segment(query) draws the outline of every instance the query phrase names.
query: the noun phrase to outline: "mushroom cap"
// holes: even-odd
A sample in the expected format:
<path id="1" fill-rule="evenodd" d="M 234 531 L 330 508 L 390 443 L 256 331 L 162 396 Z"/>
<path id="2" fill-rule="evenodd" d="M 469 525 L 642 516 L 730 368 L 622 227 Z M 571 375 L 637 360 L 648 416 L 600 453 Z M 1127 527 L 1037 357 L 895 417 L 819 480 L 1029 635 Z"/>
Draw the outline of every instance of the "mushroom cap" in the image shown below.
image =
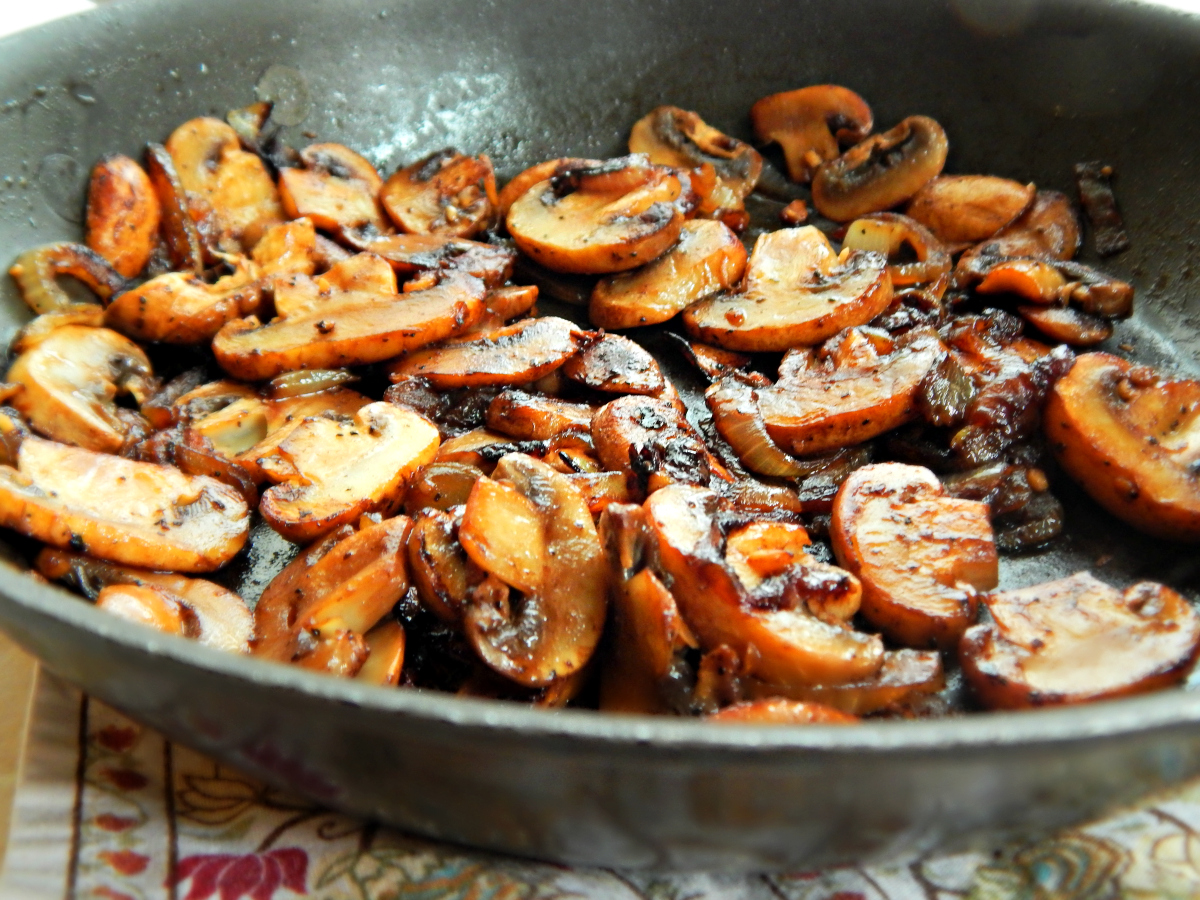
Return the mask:
<path id="1" fill-rule="evenodd" d="M 852 90 L 838 85 L 824 84 L 773 94 L 759 100 L 752 106 L 750 114 L 756 135 L 763 143 L 776 142 L 783 148 L 789 175 L 793 181 L 804 183 L 809 182 L 821 162 L 834 159 L 839 155 L 839 144 L 853 144 L 863 140 L 870 134 L 873 126 L 873 114 L 864 99 Z"/>

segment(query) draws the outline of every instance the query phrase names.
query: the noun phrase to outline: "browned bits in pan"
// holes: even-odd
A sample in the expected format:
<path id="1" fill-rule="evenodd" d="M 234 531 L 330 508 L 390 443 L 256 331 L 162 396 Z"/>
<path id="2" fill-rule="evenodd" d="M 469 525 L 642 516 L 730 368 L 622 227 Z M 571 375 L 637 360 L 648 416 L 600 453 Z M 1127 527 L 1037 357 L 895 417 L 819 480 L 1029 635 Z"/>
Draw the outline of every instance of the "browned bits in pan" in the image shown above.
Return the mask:
<path id="1" fill-rule="evenodd" d="M 1075 164 L 1074 170 L 1081 202 L 1094 231 L 1096 251 L 1102 258 L 1115 255 L 1127 249 L 1131 245 L 1112 189 L 1113 167 L 1094 161 Z"/>

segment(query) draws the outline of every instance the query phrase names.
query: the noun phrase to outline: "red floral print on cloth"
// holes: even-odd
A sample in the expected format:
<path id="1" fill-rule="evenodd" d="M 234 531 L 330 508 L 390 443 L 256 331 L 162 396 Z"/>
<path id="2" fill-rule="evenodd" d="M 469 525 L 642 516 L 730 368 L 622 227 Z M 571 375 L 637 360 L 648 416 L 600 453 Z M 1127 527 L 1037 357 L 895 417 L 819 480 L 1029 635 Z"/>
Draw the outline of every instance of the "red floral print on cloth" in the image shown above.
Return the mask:
<path id="1" fill-rule="evenodd" d="M 135 728 L 110 725 L 103 728 L 93 736 L 104 747 L 112 751 L 119 753 L 125 752 L 132 748 L 138 738 L 138 732 Z"/>
<path id="2" fill-rule="evenodd" d="M 107 863 L 111 868 L 122 875 L 129 876 L 140 874 L 146 869 L 150 861 L 148 856 L 128 850 L 120 850 L 118 851 L 103 851 L 98 854 L 100 859 Z"/>
<path id="3" fill-rule="evenodd" d="M 280 848 L 261 853 L 241 854 L 203 854 L 186 857 L 179 862 L 175 879 L 177 886 L 191 878 L 191 887 L 182 900 L 206 900 L 215 896 L 221 900 L 237 900 L 244 897 L 254 900 L 272 900 L 280 886 L 298 894 L 307 894 L 306 886 L 308 863 L 307 852 L 299 848 Z"/>

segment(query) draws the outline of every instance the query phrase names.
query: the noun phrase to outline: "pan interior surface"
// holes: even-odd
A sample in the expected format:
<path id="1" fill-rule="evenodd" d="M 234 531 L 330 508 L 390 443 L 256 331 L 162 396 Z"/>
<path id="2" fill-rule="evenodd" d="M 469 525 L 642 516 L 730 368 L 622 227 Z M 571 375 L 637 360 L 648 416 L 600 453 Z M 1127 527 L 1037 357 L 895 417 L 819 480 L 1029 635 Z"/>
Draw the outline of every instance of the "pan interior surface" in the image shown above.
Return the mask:
<path id="1" fill-rule="evenodd" d="M 263 91 L 289 110 L 288 144 L 335 140 L 363 153 L 385 174 L 445 145 L 492 157 L 500 180 L 551 156 L 618 156 L 634 120 L 659 103 L 694 109 L 716 128 L 750 140 L 748 109 L 757 97 L 824 81 L 849 85 L 872 104 L 880 131 L 916 112 L 939 120 L 951 139 L 947 172 L 997 174 L 1074 194 L 1072 164 L 1099 158 L 1119 172 L 1117 192 L 1133 247 L 1103 267 L 1138 287 L 1139 313 L 1112 338 L 1141 360 L 1196 374 L 1200 308 L 1192 289 L 1200 205 L 1193 175 L 1200 138 L 1200 21 L 1137 3 L 1001 2 L 696 2 L 512 3 L 454 0 L 337 4 L 308 0 L 258 2 L 129 0 L 0 42 L 0 236 L 8 260 L 30 245 L 79 237 L 86 177 L 95 159 L 115 151 L 136 157 L 186 119 L 246 105 Z M 251 750 L 267 742 L 304 755 L 335 787 L 327 802 L 441 837 L 567 862 L 769 868 L 890 853 L 902 845 L 1027 827 L 1046 828 L 1200 770 L 1200 704 L 1192 694 L 1172 694 L 1056 714 L 868 726 L 858 734 L 731 729 L 727 736 L 700 735 L 693 724 L 546 714 L 445 697 L 401 698 L 236 659 L 106 624 L 79 601 L 8 570 L 0 579 L 0 620 L 56 671 L 176 736 L 278 782 L 286 779 Z M 1047 550 L 1002 560 L 1002 587 L 1034 584 L 1086 568 L 1121 586 L 1143 579 L 1163 581 L 1193 599 L 1200 593 L 1197 558 L 1190 550 L 1135 534 L 1062 479 L 1055 484 L 1067 508 L 1066 535 Z M 855 839 L 797 823 L 797 789 L 813 804 L 836 804 Z M 386 790 L 369 799 L 353 768 L 435 782 L 421 798 Z M 498 791 L 528 819 L 516 830 L 463 799 L 466 791 Z M 10 279 L 0 285 L 0 341 L 5 344 L 29 316 Z M 1031 812 L 1021 770 L 1061 771 L 1064 787 Z M 741 831 L 705 805 L 731 793 L 754 799 Z M 940 778 L 954 801 L 916 804 L 911 819 L 896 818 L 905 798 Z M 893 777 L 910 784 L 872 818 L 860 811 Z M 1074 757 L 1062 747 L 1099 738 L 1090 769 L 1071 777 Z M 653 333 L 648 339 L 676 381 L 691 377 Z M 595 830 L 568 836 L 551 803 Z M 17 541 L 3 547 L 17 569 L 27 567 L 30 546 Z M 253 560 L 236 574 L 250 595 L 262 582 Z M 521 770 L 565 771 L 557 792 Z M 478 775 L 482 746 L 498 747 L 490 776 Z M 632 827 L 636 810 L 653 805 L 655 826 Z M 871 759 L 879 778 L 859 778 L 860 753 Z M 960 771 L 947 768 L 952 747 L 965 747 Z M 423 728 L 424 749 L 396 749 Z M 1104 765 L 1122 767 L 1122 778 L 1095 776 Z M 269 708 L 283 698 L 291 705 L 290 720 Z M 935 824 L 937 803 L 954 814 Z M 204 716 L 223 709 L 216 731 Z M 814 790 L 811 778 L 841 786 Z M 370 748 L 352 756 L 351 739 Z"/>

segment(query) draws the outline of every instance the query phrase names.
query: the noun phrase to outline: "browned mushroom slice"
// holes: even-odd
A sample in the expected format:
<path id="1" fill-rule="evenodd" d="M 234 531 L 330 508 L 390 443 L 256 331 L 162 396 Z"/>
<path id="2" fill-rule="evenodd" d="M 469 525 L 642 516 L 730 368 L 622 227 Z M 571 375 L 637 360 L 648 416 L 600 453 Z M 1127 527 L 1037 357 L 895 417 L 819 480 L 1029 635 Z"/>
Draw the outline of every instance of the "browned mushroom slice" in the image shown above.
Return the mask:
<path id="1" fill-rule="evenodd" d="M 254 655 L 283 662 L 298 662 L 307 655 L 322 654 L 321 644 L 339 641 L 343 632 L 364 636 L 388 613 L 408 588 L 406 545 L 412 522 L 402 516 L 376 523 L 366 522 L 356 532 L 348 526 L 338 530 L 314 547 L 306 549 L 273 579 L 256 605 Z"/>
<path id="2" fill-rule="evenodd" d="M 496 462 L 505 455 L 515 452 L 544 454 L 547 442 L 538 440 L 526 441 L 515 440 L 509 436 L 483 428 L 479 428 L 450 439 L 441 445 L 436 456 L 438 461 L 449 462 L 459 462 L 474 466 L 489 474 Z"/>
<path id="3" fill-rule="evenodd" d="M 1011 293 L 1038 304 L 1076 304 L 1085 314 L 1110 318 L 1125 318 L 1132 315 L 1135 290 L 1132 285 L 1109 276 L 1093 268 L 1074 262 L 1043 259 L 994 257 L 982 254 L 972 257 L 967 265 L 960 266 L 956 274 L 959 286 L 965 286 L 976 278 L 980 279 L 974 290 L 986 294 Z"/>
<path id="4" fill-rule="evenodd" d="M 602 278 L 596 285 L 591 295 L 589 314 L 592 324 L 602 328 L 623 329 L 665 322 L 694 302 L 717 291 L 731 288 L 740 281 L 746 266 L 746 248 L 733 232 L 721 222 L 703 219 L 684 222 L 677 243 L 656 260 L 631 271 Z"/>
<path id="5" fill-rule="evenodd" d="M 502 565 L 470 592 L 463 617 L 464 633 L 482 660 L 492 669 L 517 683 L 533 687 L 544 686 L 577 672 L 589 661 L 600 639 L 606 617 L 609 582 L 606 562 L 590 513 L 581 494 L 566 477 L 545 464 L 522 454 L 509 454 L 498 463 L 494 475 L 532 505 L 544 540 L 545 554 L 541 575 L 531 590 L 516 595 L 500 574 L 510 567 Z"/>
<path id="6" fill-rule="evenodd" d="M 409 353 L 390 367 L 389 374 L 393 381 L 412 376 L 424 377 L 437 389 L 520 384 L 534 381 L 562 366 L 583 345 L 583 335 L 573 323 L 557 317 L 544 317 L 523 321 L 488 332 L 446 342 L 440 346 Z"/>
<path id="7" fill-rule="evenodd" d="M 480 278 L 490 287 L 499 287 L 512 275 L 515 253 L 505 248 L 441 234 L 395 234 L 352 243 L 360 250 L 373 253 L 387 260 L 400 276 L 408 276 L 423 272 L 452 268 Z"/>
<path id="8" fill-rule="evenodd" d="M 504 322 L 526 315 L 534 308 L 539 295 L 539 289 L 532 285 L 507 285 L 489 290 L 485 303 L 488 312 L 494 315 Z"/>
<path id="9" fill-rule="evenodd" d="M 624 472 L 600 472 L 574 472 L 567 475 L 572 484 L 580 491 L 594 516 L 603 512 L 612 503 L 631 503 L 638 499 L 630 489 Z"/>
<path id="10" fill-rule="evenodd" d="M 555 271 L 586 274 L 604 274 L 631 269 L 657 259 L 678 240 L 686 213 L 694 198 L 685 192 L 683 183 L 673 170 L 648 164 L 644 157 L 636 156 L 611 160 L 599 166 L 567 169 L 533 186 L 513 203 L 507 215 L 507 228 L 519 249 L 541 265 Z"/>
<path id="11" fill-rule="evenodd" d="M 283 207 L 289 218 L 307 217 L 319 228 L 344 239 L 350 233 L 388 234 L 392 229 L 378 201 L 382 180 L 372 165 L 360 155 L 340 144 L 322 143 L 310 145 L 299 153 L 305 168 L 285 168 L 280 172 L 279 189 Z"/>
<path id="12" fill-rule="evenodd" d="M 547 557 L 546 535 L 542 516 L 532 502 L 510 483 L 481 476 L 475 483 L 465 506 L 459 530 L 459 539 L 468 556 L 482 569 L 498 577 L 505 583 L 525 593 L 536 591 L 543 583 Z"/>
<path id="13" fill-rule="evenodd" d="M 184 123 L 173 132 L 164 145 L 172 159 L 181 185 L 187 194 L 191 214 L 210 248 L 236 254 L 251 249 L 267 227 L 284 220 L 279 191 L 259 155 L 242 150 L 236 132 L 226 123 L 212 117 L 201 117 Z"/>
<path id="14" fill-rule="evenodd" d="M 36 558 L 35 567 L 44 577 L 72 582 L 90 595 L 97 590 L 96 604 L 120 615 L 133 613 L 129 617 L 217 648 L 237 653 L 248 653 L 254 630 L 253 615 L 241 597 L 231 591 L 205 580 L 117 565 L 83 555 L 45 547 Z M 121 595 L 112 590 L 116 586 L 140 588 L 136 593 Z"/>
<path id="15" fill-rule="evenodd" d="M 1112 323 L 1070 307 L 1038 306 L 1021 305 L 1016 309 L 1023 319 L 1033 325 L 1044 335 L 1053 341 L 1065 343 L 1075 346 L 1093 346 L 1110 338 L 1114 331 Z"/>
<path id="16" fill-rule="evenodd" d="M 522 171 L 515 176 L 500 190 L 497 200 L 497 209 L 500 220 L 505 221 L 512 204 L 534 186 L 564 171 L 586 167 L 595 167 L 604 165 L 603 160 L 564 157 L 545 161 Z"/>
<path id="17" fill-rule="evenodd" d="M 481 469 L 470 464 L 456 461 L 442 461 L 436 460 L 423 467 L 413 476 L 405 495 L 405 511 L 413 515 L 425 509 L 445 510 L 465 504 L 476 482 L 483 474 Z"/>
<path id="18" fill-rule="evenodd" d="M 837 354 L 838 346 L 856 340 L 853 333 L 830 341 L 835 344 L 808 361 L 808 368 L 783 377 L 775 386 L 759 390 L 759 406 L 769 434 L 780 445 L 803 457 L 867 441 L 914 418 L 917 393 L 922 381 L 946 353 L 937 335 L 928 329 L 916 329 L 899 340 L 893 353 L 875 356 L 864 347 L 858 356 L 843 363 Z"/>
<path id="19" fill-rule="evenodd" d="M 368 653 L 367 659 L 354 677 L 358 680 L 383 686 L 394 686 L 398 684 L 402 672 L 406 649 L 406 636 L 403 626 L 394 620 L 382 622 L 369 631 L 364 637 Z"/>
<path id="20" fill-rule="evenodd" d="M 949 176 L 942 175 L 931 180 L 913 196 L 906 209 L 906 214 L 925 226 L 942 241 L 950 245 L 973 244 L 987 240 L 1027 210 L 1034 199 L 1036 189 L 1033 184 L 1023 185 L 1013 180 L 987 175 L 971 175 Z"/>
<path id="21" fill-rule="evenodd" d="M 654 357 L 638 344 L 624 337 L 616 335 L 604 335 L 567 361 L 562 370 L 563 375 L 590 388 L 611 393 L 658 395 L 665 389 L 666 381 Z"/>
<path id="22" fill-rule="evenodd" d="M 36 316 L 22 327 L 14 336 L 9 347 L 9 354 L 17 355 L 32 349 L 62 327 L 74 325 L 96 328 L 102 327 L 104 323 L 104 308 L 100 304 L 87 302 L 73 304 L 57 311 Z"/>
<path id="23" fill-rule="evenodd" d="M 856 724 L 859 720 L 857 716 L 817 702 L 774 698 L 759 700 L 743 701 L 724 708 L 705 717 L 706 721 L 722 724 L 773 725 L 843 725 Z"/>
<path id="24" fill-rule="evenodd" d="M 1185 598 L 1159 583 L 1141 582 L 1121 591 L 1101 582 L 1085 571 L 1066 578 L 1021 589 L 999 592 L 983 597 L 994 621 L 972 627 L 964 636 L 959 653 L 965 677 L 979 700 L 985 707 L 1009 709 L 1085 702 L 1157 690 L 1183 681 L 1200 651 L 1200 618 Z"/>
<path id="25" fill-rule="evenodd" d="M 757 101 L 751 109 L 751 118 L 755 132 L 761 142 L 777 142 L 782 147 L 791 180 L 804 183 L 809 182 L 819 166 L 824 162 L 837 159 L 840 145 L 855 144 L 867 138 L 873 128 L 873 115 L 868 105 L 857 93 L 838 85 L 813 85 L 805 88 L 774 94 Z"/>
<path id="26" fill-rule="evenodd" d="M 44 245 L 22 253 L 9 269 L 9 274 L 16 282 L 27 305 L 37 315 L 72 309 L 79 305 L 56 281 L 61 276 L 71 276 L 86 285 L 102 300 L 107 300 L 125 288 L 126 282 L 106 260 L 93 250 L 81 244 L 62 242 Z"/>
<path id="27" fill-rule="evenodd" d="M 834 252 L 825 235 L 811 225 L 764 234 L 757 239 L 747 267 L 744 289 L 739 293 L 723 292 L 692 305 L 683 314 L 684 325 L 692 337 L 737 351 L 783 351 L 796 346 L 816 344 L 844 329 L 870 321 L 887 307 L 893 295 L 886 257 L 880 253 L 852 251 L 843 258 Z"/>
<path id="28" fill-rule="evenodd" d="M 932 179 L 941 173 L 949 149 L 945 132 L 937 122 L 925 116 L 910 116 L 887 132 L 869 137 L 837 158 L 821 165 L 812 180 L 813 203 L 823 215 L 836 221 L 849 221 L 867 214 L 887 210 L 911 198 Z"/>
<path id="29" fill-rule="evenodd" d="M 1069 373 L 1052 387 L 1045 407 L 1044 432 L 1060 464 L 1095 500 L 1121 519 L 1150 534 L 1174 540 L 1200 541 L 1200 489 L 1195 476 L 1200 450 L 1200 381 L 1166 379 L 1153 370 L 1102 352 L 1079 355 Z"/>
<path id="30" fill-rule="evenodd" d="M 491 161 L 485 154 L 475 157 L 465 156 L 448 147 L 394 173 L 384 184 L 380 194 L 380 201 L 396 226 L 408 233 L 444 234 L 459 237 L 470 237 L 490 226 L 497 203 L 495 179 Z"/>
<path id="31" fill-rule="evenodd" d="M 159 200 L 161 211 L 161 230 L 167 256 L 173 269 L 191 272 L 198 276 L 204 272 L 205 254 L 200 233 L 192 217 L 186 191 L 183 187 L 171 156 L 161 144 L 149 143 L 146 150 L 146 170 Z"/>
<path id="32" fill-rule="evenodd" d="M 653 491 L 672 482 L 707 486 L 712 472 L 705 443 L 688 422 L 681 410 L 666 399 L 629 395 L 606 404 L 593 416 L 591 428 L 596 454 L 606 469 L 625 473 L 631 486 L 641 491 Z"/>
<path id="33" fill-rule="evenodd" d="M 335 264 L 315 279 L 315 285 L 322 294 L 344 293 L 357 291 L 384 294 L 395 294 L 399 291 L 396 274 L 390 265 L 378 255 L 368 252 L 363 252 L 349 257 Z"/>
<path id="34" fill-rule="evenodd" d="M 28 436 L 20 443 L 16 467 L 0 466 L 0 523 L 53 546 L 74 549 L 96 557 L 135 566 L 185 572 L 207 572 L 223 566 L 243 547 L 248 535 L 249 509 L 236 490 L 210 478 L 186 476 L 174 468 L 134 461 Z"/>
<path id="35" fill-rule="evenodd" d="M 317 236 L 313 224 L 306 218 L 270 226 L 255 246 L 251 255 L 263 276 L 268 277 L 298 274 L 311 275 L 316 271 L 318 253 L 317 246 Z"/>
<path id="36" fill-rule="evenodd" d="M 447 338 L 462 331 L 483 313 L 485 290 L 482 282 L 468 275 L 449 273 L 433 288 L 402 295 L 351 292 L 332 295 L 318 307 L 297 316 L 278 319 L 264 325 L 252 317 L 227 324 L 214 336 L 213 350 L 219 364 L 232 375 L 249 381 L 271 378 L 288 371 L 306 368 L 329 368 L 367 364 L 388 359 L 409 350 Z"/>
<path id="37" fill-rule="evenodd" d="M 831 532 L 833 549 L 841 565 L 860 577 L 863 583 L 862 616 L 891 640 L 906 646 L 952 648 L 975 617 L 978 592 L 993 589 L 998 582 L 998 557 L 987 504 L 949 496 L 935 475 L 926 468 L 895 463 L 866 465 L 850 475 L 840 489 L 833 505 Z"/>
<path id="38" fill-rule="evenodd" d="M 592 418 L 597 409 L 589 404 L 569 401 L 513 390 L 506 390 L 497 396 L 489 406 L 487 414 L 488 427 L 507 436 L 520 440 L 548 440 L 567 429 L 590 430 Z"/>
<path id="39" fill-rule="evenodd" d="M 1038 191 L 1029 207 L 1014 221 L 990 238 L 980 243 L 960 257 L 956 270 L 969 272 L 977 266 L 976 258 L 980 256 L 1003 257 L 1025 257 L 1045 259 L 1071 260 L 1079 248 L 1081 231 L 1077 213 L 1070 200 L 1059 191 Z"/>
<path id="40" fill-rule="evenodd" d="M 387 514 L 397 507 L 408 477 L 433 459 L 440 441 L 436 427 L 415 412 L 383 402 L 365 405 L 351 417 L 326 414 L 305 419 L 278 446 L 258 459 L 259 466 L 276 486 L 265 491 L 259 511 L 271 527 L 290 540 L 305 544 L 370 511 Z"/>
<path id="41" fill-rule="evenodd" d="M 470 587 L 482 580 L 482 575 L 469 559 L 458 538 L 459 528 L 462 522 L 463 506 L 443 510 L 425 508 L 414 517 L 412 531 L 407 542 L 407 552 L 413 582 L 424 605 L 443 621 L 454 624 L 460 621 Z"/>
<path id="42" fill-rule="evenodd" d="M 889 273 L 894 287 L 935 282 L 947 275 L 951 268 L 950 254 L 940 240 L 919 222 L 906 216 L 894 213 L 875 213 L 856 220 L 849 225 L 842 245 L 853 250 L 874 251 L 889 257 Z M 890 260 L 916 257 L 911 263 Z"/>
<path id="43" fill-rule="evenodd" d="M 120 154 L 112 154 L 101 159 L 92 170 L 87 197 L 86 245 L 110 262 L 120 276 L 131 278 L 140 273 L 153 253 L 158 236 L 161 206 L 147 173 L 133 160 Z"/>
<path id="44" fill-rule="evenodd" d="M 670 335 L 679 346 L 685 357 L 707 378 L 711 381 L 748 368 L 752 361 L 751 356 L 696 342 L 690 342 L 677 335 Z"/>
<path id="45" fill-rule="evenodd" d="M 671 106 L 659 106 L 633 125 L 628 144 L 631 154 L 646 154 L 650 162 L 686 170 L 706 165 L 712 166 L 716 176 L 712 191 L 702 194 L 698 213 L 705 216 L 719 216 L 722 211 L 742 209 L 744 198 L 753 191 L 762 168 L 762 156 L 749 145 L 731 137 L 708 125 L 696 113 Z"/>
<path id="46" fill-rule="evenodd" d="M 177 344 L 192 344 L 209 340 L 226 325 L 246 316 L 256 315 L 262 310 L 264 301 L 257 265 L 240 259 L 235 271 L 210 284 L 189 273 L 173 272 L 159 276 L 117 296 L 108 307 L 105 314 L 105 324 L 136 339 Z"/>
<path id="47" fill-rule="evenodd" d="M 658 564 L 671 580 L 673 595 L 685 620 L 705 649 L 727 646 L 741 659 L 745 675 L 769 683 L 783 697 L 791 690 L 818 684 L 845 684 L 872 678 L 883 665 L 883 644 L 878 636 L 859 633 L 844 625 L 823 620 L 809 612 L 804 566 L 793 566 L 794 580 L 786 573 L 775 580 L 783 593 L 754 602 L 724 559 L 723 540 L 715 520 L 719 498 L 712 491 L 685 485 L 671 485 L 652 494 L 645 504 L 649 522 L 655 533 Z"/>
<path id="48" fill-rule="evenodd" d="M 156 388 L 151 365 L 143 350 L 131 341 L 108 329 L 70 325 L 58 328 L 38 344 L 20 355 L 11 366 L 5 378 L 22 386 L 10 402 L 37 432 L 61 442 L 103 452 L 118 453 L 146 425 L 135 412 L 118 407 L 116 397 L 130 394 L 139 403 L 149 398 Z"/>

